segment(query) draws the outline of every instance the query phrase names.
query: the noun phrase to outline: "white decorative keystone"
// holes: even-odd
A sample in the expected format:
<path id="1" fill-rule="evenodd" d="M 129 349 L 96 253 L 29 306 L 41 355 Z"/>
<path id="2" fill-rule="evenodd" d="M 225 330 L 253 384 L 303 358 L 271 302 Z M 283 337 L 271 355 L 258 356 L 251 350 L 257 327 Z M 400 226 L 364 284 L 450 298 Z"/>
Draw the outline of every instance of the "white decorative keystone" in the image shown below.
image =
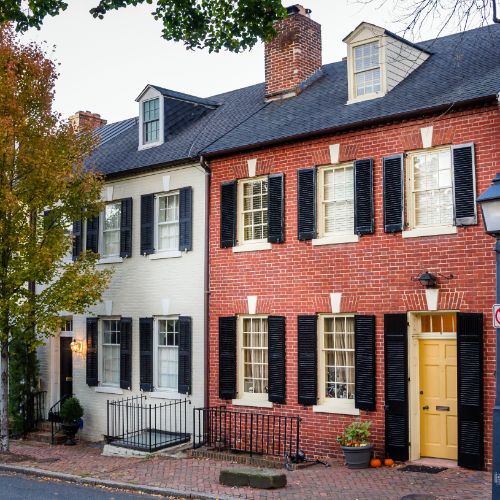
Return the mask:
<path id="1" fill-rule="evenodd" d="M 342 293 L 330 293 L 330 297 L 331 307 L 332 314 L 336 314 L 340 313 L 340 307 L 341 303 Z"/>
<path id="2" fill-rule="evenodd" d="M 439 289 L 435 288 L 427 288 L 425 291 L 426 295 L 427 307 L 429 311 L 434 311 L 438 309 Z"/>
<path id="3" fill-rule="evenodd" d="M 257 159 L 249 159 L 251 160 L 247 160 L 248 174 L 249 177 L 254 177 L 256 174 Z"/>
<path id="4" fill-rule="evenodd" d="M 430 127 L 425 127 L 420 129 L 421 136 L 422 140 L 423 148 L 428 148 L 432 147 L 433 131 L 433 126 L 428 126 Z"/>
<path id="5" fill-rule="evenodd" d="M 168 175 L 164 175 L 163 177 L 162 175 L 163 191 L 165 191 L 166 192 L 170 190 L 170 176 Z"/>
<path id="6" fill-rule="evenodd" d="M 113 199 L 113 186 L 107 186 L 106 189 L 106 200 L 107 202 L 111 202 Z"/>
<path id="7" fill-rule="evenodd" d="M 104 301 L 105 315 L 107 316 L 111 316 L 112 314 L 113 305 L 113 301 L 111 300 L 106 300 Z"/>
<path id="8" fill-rule="evenodd" d="M 332 164 L 336 164 L 339 163 L 340 144 L 333 144 L 329 146 L 330 154 L 330 159 Z"/>
<path id="9" fill-rule="evenodd" d="M 162 310 L 162 314 L 166 316 L 169 314 L 170 304 L 170 299 L 168 298 L 163 298 L 161 301 Z"/>
<path id="10" fill-rule="evenodd" d="M 248 308 L 248 314 L 252 315 L 256 314 L 257 298 L 257 296 L 247 296 Z"/>

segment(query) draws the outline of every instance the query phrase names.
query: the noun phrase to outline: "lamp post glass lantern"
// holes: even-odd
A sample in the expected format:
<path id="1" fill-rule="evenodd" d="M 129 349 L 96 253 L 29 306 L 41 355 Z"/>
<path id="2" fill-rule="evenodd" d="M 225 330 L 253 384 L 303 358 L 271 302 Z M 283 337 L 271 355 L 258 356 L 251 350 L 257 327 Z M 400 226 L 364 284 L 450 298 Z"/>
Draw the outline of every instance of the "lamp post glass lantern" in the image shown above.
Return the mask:
<path id="1" fill-rule="evenodd" d="M 496 254 L 496 304 L 500 303 L 500 173 L 497 174 L 490 187 L 478 197 L 477 201 L 481 206 L 486 232 L 496 238 L 495 250 Z M 492 496 L 493 500 L 500 500 L 500 329 L 496 329 L 496 380 L 495 403 L 493 411 L 493 445 Z"/>

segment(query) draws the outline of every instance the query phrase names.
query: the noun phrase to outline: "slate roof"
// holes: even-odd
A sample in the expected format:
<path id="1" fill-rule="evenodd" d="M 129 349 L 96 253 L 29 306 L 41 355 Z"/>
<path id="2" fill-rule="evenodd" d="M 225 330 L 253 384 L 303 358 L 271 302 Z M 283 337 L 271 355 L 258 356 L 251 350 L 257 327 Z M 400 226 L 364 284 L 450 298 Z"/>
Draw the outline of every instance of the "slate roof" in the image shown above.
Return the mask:
<path id="1" fill-rule="evenodd" d="M 432 54 L 426 61 L 386 95 L 376 99 L 347 105 L 347 66 L 345 61 L 323 65 L 322 76 L 317 79 L 298 96 L 280 101 L 264 102 L 264 83 L 236 90 L 194 102 L 192 96 L 156 87 L 167 98 L 186 100 L 186 95 L 194 104 L 218 105 L 193 122 L 177 131 L 170 131 L 166 142 L 160 146 L 138 151 L 138 127 L 137 118 L 104 126 L 96 132 L 108 137 L 109 127 L 123 126 L 123 131 L 110 137 L 100 145 L 93 158 L 94 165 L 106 175 L 114 175 L 156 166 L 179 163 L 198 158 L 200 154 L 211 156 L 326 132 L 351 128 L 433 109 L 450 109 L 462 102 L 493 98 L 500 90 L 500 25 L 496 24 L 417 44 Z"/>

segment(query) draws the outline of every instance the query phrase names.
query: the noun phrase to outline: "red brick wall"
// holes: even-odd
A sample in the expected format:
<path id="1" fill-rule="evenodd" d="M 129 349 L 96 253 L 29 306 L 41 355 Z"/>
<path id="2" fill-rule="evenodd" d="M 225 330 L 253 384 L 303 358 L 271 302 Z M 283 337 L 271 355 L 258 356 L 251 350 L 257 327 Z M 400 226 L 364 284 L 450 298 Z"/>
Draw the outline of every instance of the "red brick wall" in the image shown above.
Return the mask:
<path id="1" fill-rule="evenodd" d="M 265 91 L 268 96 L 295 89 L 300 83 L 306 80 L 321 67 L 321 26 L 306 16 L 302 6 L 301 11 L 275 24 L 278 34 L 273 40 L 265 44 L 265 76 L 266 84 Z"/>
<path id="2" fill-rule="evenodd" d="M 258 295 L 257 312 L 286 316 L 287 405 L 274 404 L 272 412 L 302 416 L 301 446 L 306 452 L 321 456 L 340 456 L 336 436 L 354 417 L 313 412 L 311 408 L 297 404 L 297 315 L 330 312 L 329 292 L 342 292 L 342 311 L 376 315 L 377 355 L 377 403 L 375 412 L 361 412 L 361 418 L 373 420 L 373 438 L 378 452 L 383 455 L 384 437 L 384 377 L 383 314 L 425 309 L 424 291 L 420 285 L 410 279 L 424 270 L 446 274 L 452 273 L 456 278 L 440 283 L 440 308 L 484 313 L 485 326 L 484 371 L 486 462 L 491 465 L 491 419 L 494 396 L 495 338 L 491 323 L 491 306 L 494 302 L 495 283 L 493 239 L 485 234 L 482 224 L 457 229 L 459 234 L 403 239 L 401 234 L 385 234 L 383 230 L 382 157 L 422 147 L 419 127 L 434 125 L 434 145 L 475 142 L 477 193 L 483 192 L 500 167 L 500 111 L 495 105 L 480 108 L 312 140 L 274 147 L 212 161 L 210 244 L 210 355 L 209 405 L 231 403 L 218 399 L 218 317 L 247 312 L 247 295 Z M 328 145 L 340 142 L 341 160 L 374 158 L 375 234 L 362 236 L 358 243 L 312 247 L 311 242 L 297 241 L 297 169 L 330 162 Z M 232 250 L 219 248 L 220 182 L 246 176 L 246 159 L 257 158 L 257 174 L 282 171 L 285 175 L 286 243 L 273 245 L 273 250 L 234 254 Z"/>

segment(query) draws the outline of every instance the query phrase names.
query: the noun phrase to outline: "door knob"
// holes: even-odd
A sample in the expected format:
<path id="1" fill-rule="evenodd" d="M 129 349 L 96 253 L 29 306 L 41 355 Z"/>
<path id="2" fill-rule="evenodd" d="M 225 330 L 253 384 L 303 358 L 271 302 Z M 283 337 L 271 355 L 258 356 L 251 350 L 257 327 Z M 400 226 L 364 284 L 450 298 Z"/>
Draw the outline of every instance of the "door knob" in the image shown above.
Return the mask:
<path id="1" fill-rule="evenodd" d="M 427 405 L 425 406 L 423 406 L 422 409 L 424 410 L 428 410 L 429 408 L 429 406 Z"/>

